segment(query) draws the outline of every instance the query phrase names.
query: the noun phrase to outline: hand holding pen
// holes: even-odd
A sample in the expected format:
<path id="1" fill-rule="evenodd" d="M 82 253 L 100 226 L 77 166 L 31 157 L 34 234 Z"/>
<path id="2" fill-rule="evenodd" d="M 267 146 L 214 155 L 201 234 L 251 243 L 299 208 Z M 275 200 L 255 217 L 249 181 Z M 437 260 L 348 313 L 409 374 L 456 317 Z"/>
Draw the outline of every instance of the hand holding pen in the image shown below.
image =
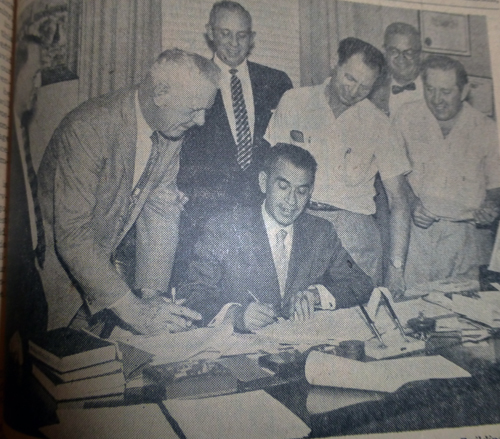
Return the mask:
<path id="1" fill-rule="evenodd" d="M 255 295 L 250 291 L 248 291 L 249 296 L 251 297 L 252 301 L 247 307 L 244 312 L 244 324 L 246 329 L 251 330 L 255 330 L 273 323 L 278 321 L 273 305 L 265 303 L 261 303 Z"/>

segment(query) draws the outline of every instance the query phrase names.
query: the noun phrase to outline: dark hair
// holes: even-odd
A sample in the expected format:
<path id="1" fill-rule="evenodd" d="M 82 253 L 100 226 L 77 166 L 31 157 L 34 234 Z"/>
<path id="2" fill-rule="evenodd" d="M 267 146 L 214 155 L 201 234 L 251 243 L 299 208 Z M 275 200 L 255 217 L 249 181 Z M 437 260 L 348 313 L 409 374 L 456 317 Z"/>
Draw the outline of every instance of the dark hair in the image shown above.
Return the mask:
<path id="1" fill-rule="evenodd" d="M 465 86 L 468 82 L 467 73 L 462 63 L 447 56 L 441 55 L 435 55 L 431 56 L 424 60 L 421 67 L 421 72 L 423 81 L 426 82 L 427 78 L 427 73 L 429 69 L 438 69 L 444 71 L 454 70 L 456 74 L 456 84 L 461 92 Z"/>
<path id="2" fill-rule="evenodd" d="M 379 75 L 385 71 L 386 62 L 382 52 L 372 45 L 360 39 L 352 37 L 348 37 L 340 41 L 337 53 L 338 53 L 338 66 L 345 64 L 353 55 L 360 53 L 363 55 L 363 61 L 370 69 L 378 71 Z"/>
<path id="3" fill-rule="evenodd" d="M 284 143 L 277 143 L 274 147 L 270 148 L 266 155 L 261 169 L 269 175 L 280 157 L 288 161 L 298 168 L 312 172 L 313 182 L 314 180 L 317 168 L 317 163 L 316 161 L 310 152 L 296 145 Z"/>
<path id="4" fill-rule="evenodd" d="M 29 45 L 33 44 L 42 47 L 43 43 L 42 39 L 36 36 L 32 35 L 25 35 L 17 41 L 16 46 L 15 54 L 14 75 L 15 79 L 28 60 L 28 49 Z"/>
<path id="5" fill-rule="evenodd" d="M 405 35 L 413 37 L 418 43 L 418 50 L 421 50 L 421 43 L 420 32 L 413 26 L 407 23 L 401 22 L 396 22 L 389 25 L 386 29 L 384 35 L 384 46 L 387 46 L 388 42 L 392 36 L 397 35 Z"/>
<path id="6" fill-rule="evenodd" d="M 212 26 L 214 25 L 218 12 L 223 9 L 230 11 L 237 11 L 243 14 L 250 24 L 250 29 L 252 26 L 252 19 L 250 13 L 240 4 L 233 1 L 229 1 L 225 0 L 227 1 L 222 1 L 214 3 L 210 12 L 209 19 L 209 25 Z"/>

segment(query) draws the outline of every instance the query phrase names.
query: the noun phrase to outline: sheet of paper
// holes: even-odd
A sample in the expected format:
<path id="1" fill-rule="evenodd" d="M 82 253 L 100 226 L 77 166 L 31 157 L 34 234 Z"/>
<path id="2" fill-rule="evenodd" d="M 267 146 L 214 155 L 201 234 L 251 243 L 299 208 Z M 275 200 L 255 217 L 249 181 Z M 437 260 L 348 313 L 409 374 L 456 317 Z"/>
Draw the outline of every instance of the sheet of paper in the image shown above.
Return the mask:
<path id="1" fill-rule="evenodd" d="M 341 309 L 334 311 L 320 311 L 316 312 L 313 318 L 303 322 L 290 320 L 271 325 L 256 331 L 259 336 L 266 337 L 285 343 L 298 344 L 319 344 L 352 339 L 366 340 L 372 337 L 372 333 L 362 318 L 360 309 L 355 308 Z"/>
<path id="2" fill-rule="evenodd" d="M 437 293 L 429 294 L 426 298 L 427 301 L 437 304 L 456 313 L 460 314 L 470 319 L 487 325 L 493 327 L 500 327 L 500 293 L 496 292 L 480 292 L 478 298 L 467 297 L 460 294 L 453 294 L 451 299 L 441 294 Z"/>
<path id="3" fill-rule="evenodd" d="M 310 431 L 306 424 L 279 402 L 264 391 L 257 391 L 193 400 L 168 400 L 163 403 L 173 418 L 178 422 L 180 427 L 187 438 L 206 439 L 235 438 L 256 439 L 297 438 L 307 436 Z"/>
<path id="4" fill-rule="evenodd" d="M 167 333 L 151 337 L 133 335 L 126 331 L 114 331 L 112 335 L 114 339 L 140 349 L 154 355 L 154 362 L 158 364 L 184 361 L 190 359 L 209 359 L 218 358 L 223 350 L 227 347 L 229 337 L 233 331 L 232 325 L 222 325 L 215 328 L 200 328 L 190 331 L 171 334 Z"/>
<path id="5" fill-rule="evenodd" d="M 78 409 L 58 410 L 57 415 L 61 423 L 41 428 L 41 432 L 50 439 L 65 439 L 73 437 L 80 439 L 115 439 L 119 438 L 138 439 L 155 439 L 160 438 L 173 439 L 178 437 L 157 404 L 143 404 L 131 406 L 98 408 L 94 409 Z"/>
<path id="6" fill-rule="evenodd" d="M 313 318 L 305 322 L 285 321 L 263 328 L 256 333 L 260 336 L 267 337 L 285 343 L 315 345 L 325 343 L 333 343 L 344 340 L 366 340 L 371 339 L 373 335 L 358 307 L 346 309 L 340 309 L 333 311 L 317 311 Z M 402 325 L 405 326 L 407 321 L 418 316 L 419 312 L 423 312 L 426 317 L 436 317 L 450 314 L 449 311 L 437 305 L 426 302 L 421 299 L 397 303 L 393 303 L 393 307 Z M 393 331 L 396 327 L 385 306 L 378 304 L 378 306 L 372 306 L 371 312 L 378 330 L 382 333 Z"/>
<path id="7" fill-rule="evenodd" d="M 305 369 L 306 380 L 311 384 L 316 385 L 378 391 L 393 392 L 406 383 L 414 381 L 430 379 L 440 379 L 464 377 L 471 377 L 468 372 L 451 362 L 440 356 L 431 356 L 413 357 L 367 362 L 362 362 L 316 351 L 312 351 L 307 358 Z"/>

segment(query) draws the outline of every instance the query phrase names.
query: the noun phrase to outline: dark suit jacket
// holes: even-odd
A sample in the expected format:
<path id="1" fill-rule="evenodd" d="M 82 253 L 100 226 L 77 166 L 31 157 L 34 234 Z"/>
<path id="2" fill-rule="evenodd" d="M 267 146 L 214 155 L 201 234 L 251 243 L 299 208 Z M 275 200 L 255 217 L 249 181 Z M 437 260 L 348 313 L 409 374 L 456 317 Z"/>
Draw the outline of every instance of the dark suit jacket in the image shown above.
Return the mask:
<path id="1" fill-rule="evenodd" d="M 187 298 L 186 306 L 199 311 L 203 316 L 205 325 L 213 318 L 223 305 L 229 302 L 238 302 L 245 306 L 252 300 L 247 291 L 251 291 L 262 303 L 271 303 L 280 314 L 287 316 L 290 297 L 295 293 L 306 289 L 310 285 L 319 283 L 325 286 L 336 299 L 337 307 L 348 307 L 357 304 L 353 291 L 363 303 L 368 299 L 373 287 L 371 280 L 354 262 L 342 245 L 331 223 L 323 219 L 304 213 L 294 222 L 293 241 L 283 301 L 279 291 L 279 285 L 270 246 L 260 207 L 257 208 L 236 208 L 230 212 L 219 215 L 209 220 L 202 237 L 196 246 L 196 255 L 189 268 L 188 281 L 178 289 L 179 296 Z"/>
<path id="2" fill-rule="evenodd" d="M 131 290 L 115 269 L 111 259 L 121 241 L 134 224 L 136 228 L 136 261 L 135 278 L 136 286 L 167 290 L 177 238 L 178 220 L 182 206 L 178 199 L 176 179 L 180 141 L 163 143 L 160 148 L 160 157 L 151 176 L 133 209 L 129 212 L 135 161 L 137 126 L 135 108 L 135 88 L 128 88 L 84 103 L 66 116 L 54 133 L 42 160 L 39 171 L 41 206 L 48 233 L 47 252 L 56 252 L 63 266 L 77 286 L 92 315 L 107 307 Z M 76 291 L 60 285 L 48 293 L 49 317 L 49 328 L 67 325 L 83 300 Z"/>
<path id="3" fill-rule="evenodd" d="M 276 108 L 281 97 L 292 85 L 291 81 L 285 73 L 256 63 L 248 62 L 248 67 L 253 93 L 255 114 L 253 162 L 244 172 L 236 161 L 237 146 L 233 137 L 220 90 L 217 94 L 214 105 L 206 114 L 205 124 L 200 127 L 194 127 L 188 132 L 182 147 L 178 180 L 179 189 L 189 196 L 190 201 L 186 206 L 187 213 L 192 211 L 195 216 L 205 216 L 207 219 L 214 210 L 223 210 L 236 203 L 251 204 L 260 194 L 257 181 L 258 164 L 269 145 L 263 138 L 271 115 L 271 111 Z"/>

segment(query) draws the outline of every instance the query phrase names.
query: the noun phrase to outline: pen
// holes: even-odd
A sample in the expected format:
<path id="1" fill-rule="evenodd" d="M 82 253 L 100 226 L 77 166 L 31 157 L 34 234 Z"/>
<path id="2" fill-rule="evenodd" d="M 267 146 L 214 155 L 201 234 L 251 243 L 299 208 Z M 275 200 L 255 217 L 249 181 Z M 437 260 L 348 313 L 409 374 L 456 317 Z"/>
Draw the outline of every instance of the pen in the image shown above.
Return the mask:
<path id="1" fill-rule="evenodd" d="M 354 291 L 352 291 L 353 294 L 357 302 L 360 309 L 367 321 L 372 331 L 375 335 L 379 341 L 381 345 L 379 346 L 383 347 L 387 347 L 387 346 L 383 341 L 381 335 L 376 327 L 374 322 L 370 317 L 366 310 L 358 298 Z"/>
<path id="2" fill-rule="evenodd" d="M 256 303 L 260 304 L 261 303 L 257 297 L 249 290 L 247 290 L 248 293 Z M 279 321 L 275 314 L 273 317 L 273 321 L 277 323 Z"/>
<path id="3" fill-rule="evenodd" d="M 385 303 L 390 313 L 392 318 L 396 324 L 405 342 L 409 342 L 405 334 L 402 326 L 390 302 L 386 295 L 382 292 L 381 293 L 381 297 L 382 299 Z"/>

